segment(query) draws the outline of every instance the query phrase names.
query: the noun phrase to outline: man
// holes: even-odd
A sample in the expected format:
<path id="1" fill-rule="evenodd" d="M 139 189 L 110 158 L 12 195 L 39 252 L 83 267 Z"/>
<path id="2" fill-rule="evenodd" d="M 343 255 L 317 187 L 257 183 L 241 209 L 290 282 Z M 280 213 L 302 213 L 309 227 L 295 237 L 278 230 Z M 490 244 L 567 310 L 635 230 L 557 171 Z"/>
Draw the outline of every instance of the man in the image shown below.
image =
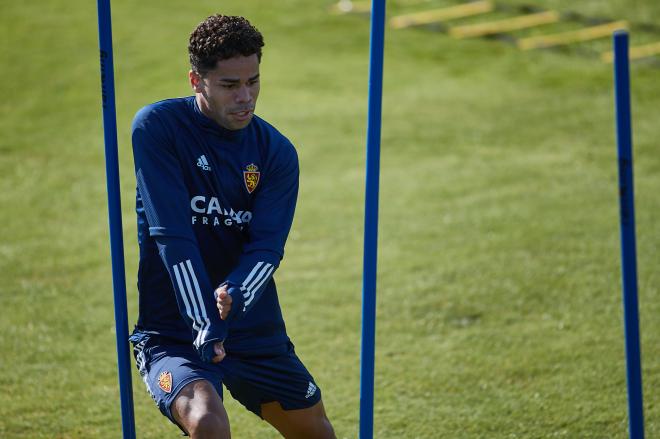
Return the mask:
<path id="1" fill-rule="evenodd" d="M 140 254 L 138 281 L 140 314 L 131 338 L 140 374 L 162 413 L 193 438 L 230 438 L 230 425 L 222 403 L 222 383 L 245 407 L 270 423 L 286 438 L 335 438 L 332 427 L 326 416 L 318 386 L 296 355 L 285 329 L 273 275 L 280 262 L 293 217 L 298 189 L 298 161 L 294 147 L 280 132 L 253 114 L 260 87 L 259 67 L 263 37 L 245 18 L 219 15 L 206 18 L 191 34 L 189 42 L 190 69 L 189 78 L 195 96 L 158 102 L 140 110 L 133 121 L 132 134 L 137 186 L 137 211 Z"/>

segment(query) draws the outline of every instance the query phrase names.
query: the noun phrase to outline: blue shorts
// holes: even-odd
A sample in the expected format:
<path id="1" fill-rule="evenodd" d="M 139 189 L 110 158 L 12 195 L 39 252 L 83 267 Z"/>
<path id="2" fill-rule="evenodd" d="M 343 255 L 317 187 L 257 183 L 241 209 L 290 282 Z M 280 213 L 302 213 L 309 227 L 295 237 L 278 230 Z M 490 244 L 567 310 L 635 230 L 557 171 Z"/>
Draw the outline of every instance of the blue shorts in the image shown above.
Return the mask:
<path id="1" fill-rule="evenodd" d="M 249 410 L 261 417 L 261 404 L 278 401 L 284 410 L 302 409 L 310 407 L 321 401 L 321 392 L 310 374 L 295 353 L 294 346 L 291 342 L 275 347 L 267 353 L 249 353 L 227 352 L 227 356 L 219 364 L 210 364 L 202 362 L 191 344 L 181 344 L 151 336 L 134 344 L 134 353 L 138 369 L 147 389 L 162 413 L 178 426 L 170 410 L 173 401 L 184 386 L 195 380 L 204 379 L 213 385 L 221 398 L 223 397 L 222 384 L 228 389 L 232 396 Z"/>

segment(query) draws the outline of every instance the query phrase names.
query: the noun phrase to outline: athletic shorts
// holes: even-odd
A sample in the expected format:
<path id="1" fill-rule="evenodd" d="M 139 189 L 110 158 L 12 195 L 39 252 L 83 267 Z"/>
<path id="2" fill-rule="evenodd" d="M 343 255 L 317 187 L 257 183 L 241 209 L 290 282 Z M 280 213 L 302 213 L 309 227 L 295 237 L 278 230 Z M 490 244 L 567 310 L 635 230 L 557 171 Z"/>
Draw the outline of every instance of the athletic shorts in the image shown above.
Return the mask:
<path id="1" fill-rule="evenodd" d="M 149 393 L 152 397 L 162 413 L 176 425 L 180 427 L 173 417 L 171 411 L 171 405 L 181 389 L 192 381 L 204 379 L 213 385 L 221 398 L 223 397 L 222 383 L 227 388 L 233 397 L 249 410 L 261 417 L 261 404 L 276 401 L 286 410 L 309 408 L 321 400 L 321 392 L 310 374 L 295 353 L 294 346 L 291 342 L 275 347 L 271 352 L 257 354 L 228 352 L 226 357 L 218 364 L 203 363 L 191 344 L 178 344 L 152 336 L 135 343 L 134 350 L 137 367 Z"/>

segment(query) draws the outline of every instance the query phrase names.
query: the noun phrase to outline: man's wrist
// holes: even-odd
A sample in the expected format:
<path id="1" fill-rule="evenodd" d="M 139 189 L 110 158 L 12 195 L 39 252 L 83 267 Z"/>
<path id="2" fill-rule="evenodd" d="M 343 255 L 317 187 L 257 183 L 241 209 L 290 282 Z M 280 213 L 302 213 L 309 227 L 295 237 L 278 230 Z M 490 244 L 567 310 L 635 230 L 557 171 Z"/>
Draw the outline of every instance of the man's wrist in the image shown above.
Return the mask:
<path id="1" fill-rule="evenodd" d="M 212 361 L 216 356 L 214 345 L 219 342 L 223 342 L 224 340 L 216 338 L 217 339 L 212 339 L 205 342 L 201 347 L 197 349 L 198 354 L 203 361 L 207 363 L 212 363 Z"/>
<path id="2" fill-rule="evenodd" d="M 227 321 L 231 321 L 239 317 L 243 314 L 245 305 L 245 299 L 241 290 L 240 286 L 232 284 L 231 282 L 226 282 L 228 294 L 232 297 L 231 309 L 227 318 Z"/>

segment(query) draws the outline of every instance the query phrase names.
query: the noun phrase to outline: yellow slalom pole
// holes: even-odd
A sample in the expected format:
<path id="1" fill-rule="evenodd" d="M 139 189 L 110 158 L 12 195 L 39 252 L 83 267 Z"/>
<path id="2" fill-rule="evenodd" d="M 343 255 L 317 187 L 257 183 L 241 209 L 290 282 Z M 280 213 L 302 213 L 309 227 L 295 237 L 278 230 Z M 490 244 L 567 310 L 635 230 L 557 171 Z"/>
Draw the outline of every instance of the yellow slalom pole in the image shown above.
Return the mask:
<path id="1" fill-rule="evenodd" d="M 660 54 L 660 42 L 657 42 L 629 48 L 629 60 L 635 60 L 640 59 Z M 614 59 L 614 55 L 613 51 L 609 51 L 601 54 L 601 59 L 605 62 L 612 63 Z"/>
<path id="2" fill-rule="evenodd" d="M 474 24 L 454 27 L 449 29 L 449 35 L 456 38 L 462 38 L 479 37 L 502 33 L 534 27 L 546 24 L 557 23 L 560 19 L 560 14 L 555 11 L 547 11 L 538 13 L 524 15 L 506 19 L 483 23 Z"/>
<path id="3" fill-rule="evenodd" d="M 610 23 L 594 26 L 573 31 L 564 32 L 555 34 L 524 38 L 517 41 L 517 46 L 523 50 L 527 50 L 552 47 L 593 40 L 601 38 L 610 37 L 614 31 L 618 30 L 627 29 L 628 25 L 627 21 L 616 21 Z"/>
<path id="4" fill-rule="evenodd" d="M 455 6 L 431 10 L 424 11 L 397 16 L 390 19 L 390 26 L 397 29 L 429 24 L 467 17 L 487 13 L 494 10 L 494 5 L 492 1 L 488 0 L 482 0 Z"/>

